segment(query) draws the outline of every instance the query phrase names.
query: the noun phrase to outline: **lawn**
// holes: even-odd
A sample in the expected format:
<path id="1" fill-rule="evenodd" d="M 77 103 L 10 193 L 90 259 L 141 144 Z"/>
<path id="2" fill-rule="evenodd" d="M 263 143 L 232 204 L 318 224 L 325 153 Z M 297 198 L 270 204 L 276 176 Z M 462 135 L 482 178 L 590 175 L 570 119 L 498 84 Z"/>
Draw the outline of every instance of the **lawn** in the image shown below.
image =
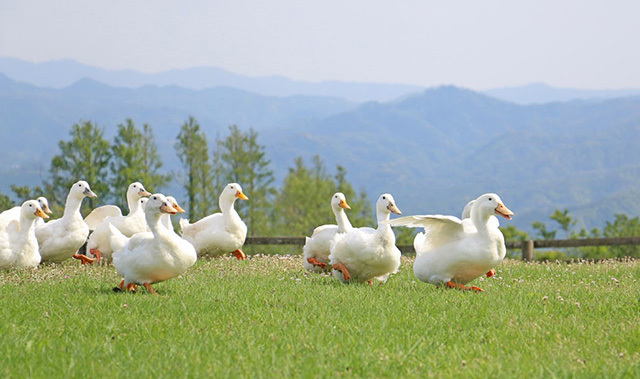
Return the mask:
<path id="1" fill-rule="evenodd" d="M 640 261 L 607 261 L 595 264 L 531 263 L 509 260 L 498 267 L 498 276 L 472 282 L 486 291 L 479 294 L 437 288 L 413 279 L 412 258 L 403 258 L 402 270 L 385 284 L 343 285 L 326 276 L 305 274 L 299 256 L 255 256 L 243 262 L 232 259 L 200 260 L 186 275 L 154 286 L 161 296 L 153 296 L 141 287 L 137 293 L 115 293 L 111 290 L 120 280 L 112 266 L 82 266 L 70 260 L 61 265 L 40 267 L 36 270 L 0 272 L 0 336 L 0 376 L 21 378 L 88 377 L 234 377 L 445 377 L 640 377 Z"/>

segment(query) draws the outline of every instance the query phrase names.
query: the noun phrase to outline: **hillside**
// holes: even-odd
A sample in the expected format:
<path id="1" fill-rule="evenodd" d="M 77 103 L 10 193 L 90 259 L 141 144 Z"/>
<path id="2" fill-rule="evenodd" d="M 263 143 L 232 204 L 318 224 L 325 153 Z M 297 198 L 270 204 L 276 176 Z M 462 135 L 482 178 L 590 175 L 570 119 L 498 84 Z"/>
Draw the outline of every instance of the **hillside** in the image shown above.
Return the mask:
<path id="1" fill-rule="evenodd" d="M 39 184 L 57 150 L 57 141 L 68 138 L 69 126 L 80 120 L 92 120 L 105 127 L 107 136 L 113 136 L 117 124 L 130 116 L 137 124 L 148 123 L 152 126 L 167 170 L 179 167 L 173 145 L 180 126 L 191 114 L 199 121 L 211 140 L 233 123 L 259 131 L 261 143 L 265 145 L 279 181 L 297 156 L 321 155 L 331 171 L 339 163 L 347 168 L 349 179 L 357 188 L 365 188 L 373 199 L 381 192 L 392 192 L 404 214 L 425 213 L 459 213 L 466 201 L 488 191 L 498 192 L 517 215 L 512 224 L 526 229 L 533 220 L 546 220 L 555 208 L 568 208 L 588 227 L 601 226 L 617 212 L 640 215 L 640 204 L 634 201 L 640 184 L 640 150 L 636 148 L 640 137 L 640 97 L 628 97 L 603 101 L 575 102 L 525 106 L 504 102 L 475 92 L 454 87 L 438 87 L 391 102 L 370 102 L 359 105 L 335 98 L 296 96 L 282 98 L 258 95 L 230 88 L 192 90 L 172 86 L 164 87 L 147 86 L 135 89 L 110 87 L 91 80 L 83 80 L 61 89 L 35 87 L 0 76 L 0 131 L 4 136 L 0 157 L 6 164 L 0 167 L 0 191 L 7 193 L 9 184 Z M 172 191 L 180 191 L 175 182 Z"/>
<path id="2" fill-rule="evenodd" d="M 261 95 L 282 97 L 303 95 L 308 96 L 338 97 L 354 102 L 373 101 L 387 101 L 424 89 L 418 86 L 397 84 L 373 83 L 357 83 L 333 81 L 315 82 L 298 81 L 276 76 L 266 77 L 255 77 L 239 75 L 216 67 L 201 67 L 154 73 L 143 73 L 130 70 L 106 70 L 86 65 L 70 60 L 63 60 L 39 63 L 34 63 L 7 57 L 0 57 L 0 72 L 15 80 L 45 87 L 62 88 L 69 86 L 81 79 L 88 78 L 109 86 L 135 88 L 148 85 L 159 86 L 177 86 L 198 90 L 216 87 L 231 87 Z"/>

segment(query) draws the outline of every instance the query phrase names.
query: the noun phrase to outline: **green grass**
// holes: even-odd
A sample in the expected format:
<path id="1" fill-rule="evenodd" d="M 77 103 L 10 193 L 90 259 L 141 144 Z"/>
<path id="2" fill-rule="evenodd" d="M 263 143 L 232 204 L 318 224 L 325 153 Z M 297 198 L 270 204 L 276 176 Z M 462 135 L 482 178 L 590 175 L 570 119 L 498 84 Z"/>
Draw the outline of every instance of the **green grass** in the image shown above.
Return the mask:
<path id="1" fill-rule="evenodd" d="M 507 261 L 498 268 L 498 277 L 472 282 L 486 290 L 480 294 L 441 289 L 415 280 L 411 269 L 412 259 L 404 259 L 400 272 L 383 285 L 343 285 L 326 276 L 304 274 L 299 257 L 260 256 L 241 262 L 234 259 L 200 260 L 186 275 L 154 286 L 161 296 L 155 298 L 142 288 L 135 294 L 111 292 L 119 280 L 113 267 L 80 267 L 76 261 L 25 271 L 0 272 L 0 377 L 140 377 L 149 378 L 172 377 L 388 377 L 640 377 L 640 261 L 608 261 L 596 264 L 544 264 Z"/>

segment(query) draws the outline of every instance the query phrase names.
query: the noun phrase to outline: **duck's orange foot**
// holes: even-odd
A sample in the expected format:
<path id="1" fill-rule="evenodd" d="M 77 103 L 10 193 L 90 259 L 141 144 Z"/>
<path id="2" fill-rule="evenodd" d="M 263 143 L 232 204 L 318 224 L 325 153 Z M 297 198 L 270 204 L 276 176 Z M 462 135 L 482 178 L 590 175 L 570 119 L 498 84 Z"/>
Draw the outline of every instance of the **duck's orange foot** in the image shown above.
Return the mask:
<path id="1" fill-rule="evenodd" d="M 332 265 L 332 268 L 337 271 L 340 271 L 343 275 L 344 280 L 347 281 L 351 279 L 351 277 L 347 269 L 342 262 L 339 262 L 339 263 Z"/>
<path id="2" fill-rule="evenodd" d="M 127 287 L 127 291 L 132 292 L 133 292 L 137 291 L 137 285 L 134 283 L 128 283 L 126 289 Z"/>
<path id="3" fill-rule="evenodd" d="M 311 257 L 313 258 L 307 258 L 307 262 L 313 265 L 314 266 L 318 266 L 324 269 L 325 267 L 326 269 L 327 264 L 316 259 L 317 258 Z"/>
<path id="4" fill-rule="evenodd" d="M 144 282 L 143 285 L 149 292 L 155 295 L 159 295 L 158 294 L 151 286 L 148 282 Z"/>
<path id="5" fill-rule="evenodd" d="M 238 249 L 232 252 L 232 254 L 234 254 L 238 260 L 246 260 L 246 256 L 244 252 L 240 249 Z"/>
<path id="6" fill-rule="evenodd" d="M 370 286 L 373 286 L 373 282 L 371 278 L 370 280 L 369 278 L 368 283 Z"/>
<path id="7" fill-rule="evenodd" d="M 84 255 L 75 253 L 72 257 L 75 259 L 76 259 L 80 260 L 83 265 L 89 264 L 93 264 L 95 260 Z"/>
<path id="8" fill-rule="evenodd" d="M 496 275 L 496 273 L 495 269 L 491 269 L 490 271 L 486 273 L 486 277 L 492 277 Z"/>
<path id="9" fill-rule="evenodd" d="M 100 249 L 90 249 L 90 253 L 94 256 L 95 256 L 95 259 L 99 262 L 101 262 L 101 254 L 99 250 Z"/>
<path id="10" fill-rule="evenodd" d="M 462 284 L 456 283 L 450 281 L 446 283 L 448 289 L 449 288 L 453 288 L 465 291 L 467 291 L 484 292 L 481 288 L 474 286 L 469 287 Z"/>

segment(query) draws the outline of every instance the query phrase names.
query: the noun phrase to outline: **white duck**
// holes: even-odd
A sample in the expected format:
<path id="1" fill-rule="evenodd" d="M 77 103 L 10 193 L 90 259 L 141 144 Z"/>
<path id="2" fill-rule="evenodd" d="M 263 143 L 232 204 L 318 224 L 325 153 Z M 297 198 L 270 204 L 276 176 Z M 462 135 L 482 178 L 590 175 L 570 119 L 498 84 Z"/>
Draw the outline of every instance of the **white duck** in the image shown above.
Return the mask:
<path id="1" fill-rule="evenodd" d="M 233 207 L 236 199 L 248 200 L 247 196 L 243 193 L 240 185 L 236 183 L 230 183 L 224 189 L 219 198 L 219 205 L 221 212 L 210 215 L 192 224 L 186 219 L 180 219 L 182 237 L 194 245 L 199 256 L 203 255 L 218 256 L 232 252 L 238 259 L 243 260 L 247 258 L 241 249 L 246 238 L 247 231 L 247 227 Z"/>
<path id="2" fill-rule="evenodd" d="M 484 274 L 491 276 L 495 274 L 494 267 L 502 262 L 506 252 L 504 237 L 490 217 L 495 214 L 510 219 L 513 214 L 503 203 L 499 196 L 494 193 L 488 193 L 477 198 L 471 207 L 469 219 L 461 220 L 453 216 L 432 215 L 416 216 L 408 216 L 392 220 L 388 223 L 394 226 L 425 227 L 425 233 L 420 233 L 415 237 L 414 244 L 417 256 L 414 265 L 414 275 L 421 280 L 439 286 L 444 284 L 448 287 L 466 290 L 483 291 L 476 286 L 468 287 L 464 285 Z"/>
<path id="3" fill-rule="evenodd" d="M 401 253 L 395 245 L 395 236 L 390 226 L 382 222 L 389 219 L 390 213 L 401 214 L 391 194 L 382 194 L 376 202 L 376 211 L 378 223 L 378 228 L 354 228 L 342 234 L 336 234 L 331 243 L 331 249 L 330 262 L 332 266 L 334 276 L 344 282 L 353 281 L 362 282 L 367 281 L 371 284 L 374 277 L 384 282 L 392 272 L 396 272 L 400 265 Z"/>
<path id="4" fill-rule="evenodd" d="M 97 208 L 88 215 L 85 219 L 90 228 L 94 227 L 94 230 L 89 237 L 87 244 L 87 249 L 92 257 L 96 257 L 100 262 L 103 258 L 108 262 L 112 260 L 112 249 L 109 242 L 110 234 L 109 224 L 115 226 L 120 232 L 129 237 L 136 233 L 147 231 L 147 224 L 145 220 L 144 212 L 140 200 L 144 196 L 149 196 L 150 194 L 140 182 L 134 182 L 128 186 L 126 197 L 129 209 L 128 216 L 123 216 L 120 210 L 117 206 L 109 205 Z M 115 214 L 116 210 L 119 215 L 103 217 L 108 214 Z"/>
<path id="5" fill-rule="evenodd" d="M 331 269 L 326 265 L 329 263 L 330 247 L 331 241 L 337 233 L 345 233 L 353 228 L 344 210 L 345 209 L 351 209 L 347 203 L 344 193 L 338 192 L 332 196 L 330 204 L 336 220 L 337 225 L 326 224 L 315 228 L 311 237 L 306 237 L 303 249 L 303 265 L 308 272 L 321 272 Z"/>
<path id="6" fill-rule="evenodd" d="M 79 259 L 84 263 L 92 262 L 94 260 L 83 255 L 77 254 L 77 250 L 85 243 L 90 230 L 82 218 L 80 211 L 82 200 L 86 197 L 97 197 L 86 181 L 79 181 L 73 184 L 67 197 L 64 212 L 62 217 L 58 219 L 50 221 L 42 225 L 36 227 L 35 233 L 38 240 L 40 253 L 43 262 L 59 262 L 72 257 Z"/>
<path id="7" fill-rule="evenodd" d="M 138 233 L 129 238 L 120 233 L 113 225 L 109 225 L 111 232 L 111 245 L 114 249 L 113 263 L 118 273 L 124 278 L 118 286 L 120 290 L 133 288 L 137 284 L 145 286 L 150 293 L 157 294 L 150 284 L 168 280 L 183 273 L 197 261 L 197 255 L 195 249 L 192 245 L 167 228 L 162 224 L 161 217 L 163 213 L 173 214 L 177 212 L 163 194 L 152 194 L 145 206 L 145 216 L 150 232 Z"/>
<path id="8" fill-rule="evenodd" d="M 11 221 L 20 219 L 21 211 L 21 206 L 17 206 L 10 209 L 0 213 L 0 229 L 6 227 Z M 38 197 L 36 200 L 39 204 L 40 209 L 46 214 L 51 214 L 52 212 L 49 206 L 48 201 L 45 197 Z M 36 217 L 36 226 L 39 225 L 44 224 L 44 219 L 40 217 Z"/>
<path id="9" fill-rule="evenodd" d="M 115 205 L 105 205 L 94 209 L 86 216 L 84 220 L 91 230 L 95 230 L 107 217 L 124 217 L 121 209 Z M 129 215 L 138 207 L 134 203 L 144 196 L 149 196 L 150 194 L 140 182 L 135 182 L 128 185 L 126 196 L 127 202 L 127 206 L 129 210 Z"/>
<path id="10" fill-rule="evenodd" d="M 28 267 L 35 267 L 41 262 L 41 257 L 38 248 L 38 242 L 35 236 L 35 221 L 39 218 L 49 218 L 41 209 L 38 200 L 28 200 L 19 207 L 20 211 L 20 217 L 16 220 L 11 220 L 0 232 L 0 268 L 13 267 L 19 268 Z"/>

